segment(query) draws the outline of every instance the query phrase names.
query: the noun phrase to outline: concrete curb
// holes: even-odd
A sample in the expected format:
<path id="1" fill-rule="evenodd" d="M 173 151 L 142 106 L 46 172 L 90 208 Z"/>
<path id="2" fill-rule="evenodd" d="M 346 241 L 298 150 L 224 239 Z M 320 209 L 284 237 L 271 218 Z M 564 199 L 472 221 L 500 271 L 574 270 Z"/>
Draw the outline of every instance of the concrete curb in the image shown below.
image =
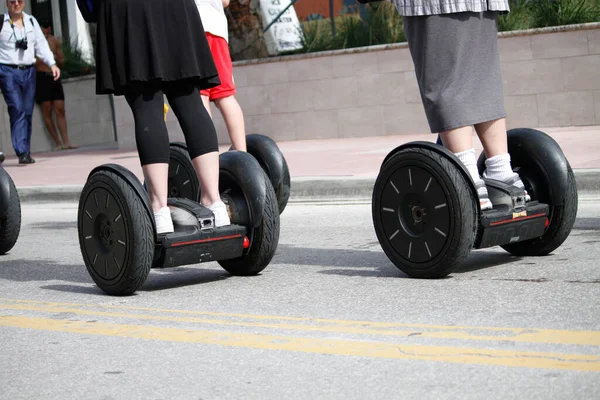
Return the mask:
<path id="1" fill-rule="evenodd" d="M 292 179 L 292 188 L 289 203 L 320 202 L 337 202 L 370 201 L 376 176 L 366 176 L 362 177 L 350 176 L 334 176 L 330 177 L 305 177 Z M 84 185 L 55 185 L 53 186 L 38 186 L 18 187 L 19 196 L 22 203 L 44 203 L 67 202 L 78 202 Z M 600 169 L 579 169 L 574 171 L 579 193 L 587 195 L 600 195 Z"/>

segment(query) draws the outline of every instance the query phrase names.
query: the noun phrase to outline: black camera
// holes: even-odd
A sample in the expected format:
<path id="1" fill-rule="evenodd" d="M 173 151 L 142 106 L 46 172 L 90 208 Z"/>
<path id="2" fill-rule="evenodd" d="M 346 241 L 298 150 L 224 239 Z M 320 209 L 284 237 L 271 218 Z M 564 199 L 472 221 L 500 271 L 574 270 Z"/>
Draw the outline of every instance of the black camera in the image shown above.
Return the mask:
<path id="1" fill-rule="evenodd" d="M 17 49 L 27 50 L 28 46 L 28 43 L 26 38 L 22 38 L 24 39 L 17 40 L 15 44 Z"/>

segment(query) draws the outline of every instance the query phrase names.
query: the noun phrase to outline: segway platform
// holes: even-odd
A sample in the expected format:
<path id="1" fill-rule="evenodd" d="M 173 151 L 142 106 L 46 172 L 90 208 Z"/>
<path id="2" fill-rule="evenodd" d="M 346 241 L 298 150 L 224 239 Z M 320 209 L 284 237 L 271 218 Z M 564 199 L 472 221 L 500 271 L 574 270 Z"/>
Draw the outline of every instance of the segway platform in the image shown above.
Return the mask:
<path id="1" fill-rule="evenodd" d="M 495 180 L 484 179 L 491 200 L 495 208 L 481 212 L 478 234 L 473 247 L 478 249 L 503 245 L 536 238 L 542 235 L 548 224 L 549 205 L 535 201 L 525 202 L 525 196 L 524 191 Z"/>
<path id="2" fill-rule="evenodd" d="M 209 209 L 197 203 L 184 199 L 169 199 L 168 204 L 172 209 L 172 216 L 175 229 L 173 233 L 158 235 L 157 249 L 160 254 L 156 265 L 160 268 L 166 268 L 205 262 L 238 258 L 242 256 L 244 251 L 249 245 L 249 240 L 246 235 L 247 229 L 243 226 L 233 224 L 222 227 L 215 227 L 213 214 Z"/>

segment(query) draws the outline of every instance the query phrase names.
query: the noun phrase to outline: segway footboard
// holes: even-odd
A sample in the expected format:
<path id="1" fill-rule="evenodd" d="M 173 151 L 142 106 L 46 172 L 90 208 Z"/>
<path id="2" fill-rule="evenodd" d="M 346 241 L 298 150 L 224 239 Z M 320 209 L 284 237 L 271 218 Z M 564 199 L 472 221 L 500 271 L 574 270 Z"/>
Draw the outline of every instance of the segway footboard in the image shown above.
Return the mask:
<path id="1" fill-rule="evenodd" d="M 528 240 L 539 237 L 543 234 L 548 225 L 549 205 L 534 201 L 526 203 L 523 191 L 498 181 L 486 180 L 486 185 L 490 199 L 494 205 L 494 209 L 482 211 L 474 248 L 478 249 L 504 245 Z"/>
<path id="2" fill-rule="evenodd" d="M 248 247 L 247 229 L 243 226 L 234 224 L 218 228 L 214 228 L 214 216 L 206 207 L 187 199 L 169 199 L 168 204 L 174 210 L 172 213 L 176 227 L 175 232 L 160 237 L 157 244 L 157 251 L 159 251 L 159 262 L 155 263 L 155 268 L 166 268 L 199 263 L 237 258 L 243 255 L 244 249 Z M 175 212 L 180 212 L 186 216 L 183 221 L 177 219 Z"/>

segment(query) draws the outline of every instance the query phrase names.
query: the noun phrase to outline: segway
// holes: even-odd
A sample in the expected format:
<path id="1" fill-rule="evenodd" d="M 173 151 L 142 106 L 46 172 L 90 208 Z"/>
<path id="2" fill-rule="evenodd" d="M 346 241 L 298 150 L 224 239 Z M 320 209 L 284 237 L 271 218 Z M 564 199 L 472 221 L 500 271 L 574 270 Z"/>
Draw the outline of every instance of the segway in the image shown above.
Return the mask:
<path id="1" fill-rule="evenodd" d="M 223 200 L 227 205 L 232 225 L 215 228 L 213 212 L 197 202 L 181 195 L 196 193 L 196 189 L 188 191 L 194 184 L 194 179 L 181 184 L 182 191 L 170 193 L 168 204 L 172 210 L 175 233 L 156 235 L 154 217 L 148 195 L 142 184 L 132 172 L 120 165 L 104 164 L 91 171 L 80 197 L 78 215 L 79 243 L 86 267 L 94 282 L 106 293 L 112 295 L 131 295 L 146 281 L 151 268 L 166 268 L 212 261 L 217 261 L 229 274 L 242 276 L 259 274 L 270 263 L 277 247 L 279 238 L 279 216 L 275 194 L 270 181 L 256 159 L 246 152 L 230 151 L 220 155 L 219 189 Z M 180 164 L 169 166 L 169 174 L 179 178 L 178 169 L 193 170 L 192 161 L 181 152 Z"/>
<path id="2" fill-rule="evenodd" d="M 0 255 L 4 255 L 13 248 L 17 241 L 19 236 L 21 224 L 21 209 L 19 196 L 14 183 L 10 176 L 2 166 L 0 165 Z M 4 161 L 4 154 L 0 152 L 0 164 Z"/>
<path id="3" fill-rule="evenodd" d="M 474 183 L 466 169 L 456 156 L 439 144 L 427 142 L 412 142 L 398 147 L 388 154 L 383 162 L 374 186 L 372 202 L 372 216 L 377 238 L 386 255 L 401 271 L 414 278 L 441 278 L 450 274 L 465 261 L 471 250 L 499 246 L 514 256 L 542 256 L 553 252 L 568 238 L 575 221 L 578 204 L 578 195 L 574 174 L 559 145 L 545 133 L 531 129 L 513 129 L 508 132 L 508 148 L 513 169 L 519 174 L 532 201 L 526 202 L 524 191 L 497 181 L 484 179 L 491 200 L 494 206 L 492 210 L 481 211 Z M 485 154 L 478 159 L 478 170 L 482 175 L 485 168 Z"/>
<path id="4" fill-rule="evenodd" d="M 246 135 L 247 152 L 256 159 L 267 175 L 274 189 L 280 215 L 285 209 L 289 199 L 291 183 L 289 169 L 286 161 L 275 141 L 265 135 L 255 134 Z M 193 167 L 186 167 L 189 157 L 186 144 L 181 142 L 172 142 L 171 147 L 169 173 L 169 189 L 172 196 L 182 197 L 195 201 L 199 200 L 199 183 Z"/>

